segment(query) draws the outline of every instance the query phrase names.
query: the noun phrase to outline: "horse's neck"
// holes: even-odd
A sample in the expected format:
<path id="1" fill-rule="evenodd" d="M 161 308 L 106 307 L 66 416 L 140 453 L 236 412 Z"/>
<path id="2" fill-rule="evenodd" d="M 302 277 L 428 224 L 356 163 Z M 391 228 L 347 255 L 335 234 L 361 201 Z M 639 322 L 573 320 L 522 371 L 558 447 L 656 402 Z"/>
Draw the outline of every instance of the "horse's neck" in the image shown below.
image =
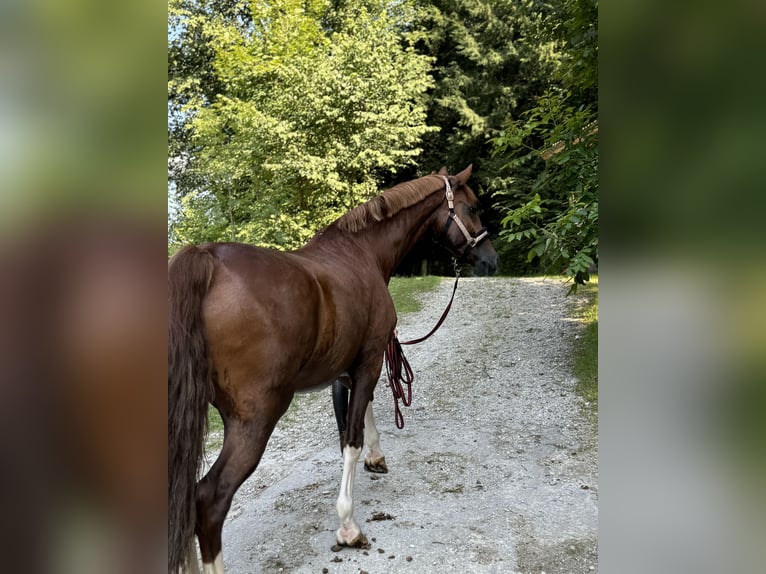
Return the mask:
<path id="1" fill-rule="evenodd" d="M 437 210 L 444 200 L 444 191 L 435 191 L 419 202 L 401 210 L 390 218 L 368 224 L 365 228 L 354 232 L 342 231 L 333 225 L 319 233 L 305 246 L 297 251 L 315 260 L 338 264 L 348 265 L 371 264 L 380 269 L 383 278 L 387 283 L 396 268 L 422 237 L 433 222 L 431 218 L 438 217 Z"/>
<path id="2" fill-rule="evenodd" d="M 390 218 L 372 224 L 355 234 L 355 238 L 364 249 L 369 257 L 373 257 L 380 268 L 385 280 L 388 281 L 392 273 L 425 233 L 443 200 L 443 193 L 435 192 L 416 204 L 404 209 Z"/>

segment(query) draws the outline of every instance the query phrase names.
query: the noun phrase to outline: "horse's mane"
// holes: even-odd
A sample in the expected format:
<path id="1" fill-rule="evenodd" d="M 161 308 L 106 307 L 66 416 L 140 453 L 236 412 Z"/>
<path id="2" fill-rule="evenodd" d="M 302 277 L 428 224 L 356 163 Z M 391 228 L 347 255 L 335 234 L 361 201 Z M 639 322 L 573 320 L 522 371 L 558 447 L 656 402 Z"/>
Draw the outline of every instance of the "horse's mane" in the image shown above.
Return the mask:
<path id="1" fill-rule="evenodd" d="M 367 227 L 370 223 L 384 220 L 391 217 L 400 211 L 417 203 L 444 185 L 444 181 L 440 176 L 430 175 L 396 185 L 370 200 L 356 207 L 337 220 L 336 224 L 339 229 L 350 232 L 357 232 Z"/>

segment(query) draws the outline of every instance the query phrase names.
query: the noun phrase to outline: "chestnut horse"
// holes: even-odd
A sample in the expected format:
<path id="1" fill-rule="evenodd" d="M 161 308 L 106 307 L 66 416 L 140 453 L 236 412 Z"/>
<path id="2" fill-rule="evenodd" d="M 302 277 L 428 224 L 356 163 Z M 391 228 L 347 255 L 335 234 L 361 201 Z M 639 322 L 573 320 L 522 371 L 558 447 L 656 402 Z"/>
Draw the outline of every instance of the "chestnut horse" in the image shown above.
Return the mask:
<path id="1" fill-rule="evenodd" d="M 455 255 L 472 262 L 480 275 L 495 271 L 498 258 L 477 215 L 477 198 L 467 184 L 471 166 L 454 176 L 442 172 L 397 185 L 338 219 L 296 252 L 282 252 L 233 242 L 184 247 L 169 262 L 168 422 L 169 432 L 169 572 L 198 568 L 193 540 L 196 531 L 205 573 L 223 573 L 221 530 L 235 491 L 257 467 L 272 432 L 296 392 L 323 388 L 342 376 L 349 378 L 351 391 L 345 431 L 341 439 L 343 468 L 337 508 L 340 524 L 335 536 L 339 545 L 362 546 L 367 542 L 353 516 L 352 492 L 355 470 L 364 443 L 371 449 L 365 460 L 373 465 L 382 458 L 371 409 L 372 394 L 381 372 L 384 350 L 396 325 L 396 313 L 387 286 L 394 270 L 419 239 L 429 232 Z M 223 417 L 225 432 L 221 453 L 205 477 L 196 483 L 203 455 L 208 403 L 212 403 Z"/>

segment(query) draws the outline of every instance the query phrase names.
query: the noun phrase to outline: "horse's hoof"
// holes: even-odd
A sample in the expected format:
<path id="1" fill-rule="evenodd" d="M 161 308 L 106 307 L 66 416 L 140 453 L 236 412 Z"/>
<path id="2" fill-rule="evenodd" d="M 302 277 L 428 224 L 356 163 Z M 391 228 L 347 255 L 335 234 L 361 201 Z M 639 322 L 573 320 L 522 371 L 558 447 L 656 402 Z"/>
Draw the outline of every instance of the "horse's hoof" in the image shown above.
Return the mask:
<path id="1" fill-rule="evenodd" d="M 364 465 L 364 469 L 369 472 L 383 474 L 388 473 L 388 468 L 384 457 L 379 457 L 381 458 L 370 460 L 365 460 Z"/>
<path id="2" fill-rule="evenodd" d="M 341 547 L 357 548 L 362 549 L 370 549 L 371 547 L 365 535 L 360 532 L 355 538 L 348 542 L 337 536 L 337 544 L 332 547 L 332 550 L 337 552 Z"/>

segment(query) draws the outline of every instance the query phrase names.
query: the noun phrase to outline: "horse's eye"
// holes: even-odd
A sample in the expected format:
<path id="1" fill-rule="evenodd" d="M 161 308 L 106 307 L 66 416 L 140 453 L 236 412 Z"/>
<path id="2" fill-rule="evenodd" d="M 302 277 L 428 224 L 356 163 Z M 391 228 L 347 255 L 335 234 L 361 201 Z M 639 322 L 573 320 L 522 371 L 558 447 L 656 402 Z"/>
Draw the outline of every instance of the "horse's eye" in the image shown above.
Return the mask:
<path id="1" fill-rule="evenodd" d="M 469 214 L 474 215 L 478 214 L 479 213 L 479 209 L 478 206 L 469 206 L 468 209 Z"/>

